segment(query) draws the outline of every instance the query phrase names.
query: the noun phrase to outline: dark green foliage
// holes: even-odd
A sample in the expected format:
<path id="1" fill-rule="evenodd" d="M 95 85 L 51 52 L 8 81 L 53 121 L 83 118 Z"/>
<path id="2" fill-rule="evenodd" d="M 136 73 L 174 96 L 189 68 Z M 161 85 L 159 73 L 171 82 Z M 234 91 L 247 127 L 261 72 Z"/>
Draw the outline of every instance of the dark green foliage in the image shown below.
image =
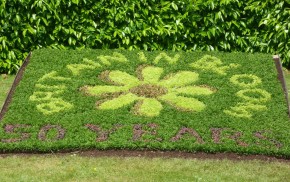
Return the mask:
<path id="1" fill-rule="evenodd" d="M 164 57 L 158 62 L 153 61 L 160 55 L 160 51 L 144 52 L 142 60 L 140 51 L 110 50 L 60 50 L 42 49 L 33 52 L 31 61 L 25 71 L 23 78 L 17 87 L 8 111 L 0 123 L 0 151 L 45 151 L 97 149 L 139 149 L 178 150 L 194 152 L 198 151 L 209 152 L 233 152 L 247 154 L 263 154 L 290 157 L 290 128 L 286 104 L 280 83 L 277 79 L 277 74 L 274 64 L 270 55 L 264 54 L 229 53 L 214 52 L 164 52 L 172 59 L 176 53 L 180 56 L 176 64 L 168 62 Z M 164 68 L 164 73 L 161 77 L 161 82 L 167 75 L 183 71 L 196 72 L 199 76 L 193 86 L 211 87 L 215 92 L 211 95 L 197 95 L 193 97 L 201 101 L 206 105 L 205 109 L 199 112 L 191 112 L 181 111 L 166 102 L 160 101 L 163 107 L 159 115 L 152 117 L 135 115 L 131 111 L 136 103 L 129 104 L 120 108 L 111 110 L 100 110 L 96 108 L 96 103 L 101 98 L 84 94 L 81 90 L 85 85 L 93 86 L 98 85 L 111 85 L 100 78 L 101 72 L 119 70 L 138 78 L 138 67 L 144 64 L 144 57 L 147 58 L 146 65 Z M 52 97 L 56 99 L 60 98 L 72 105 L 69 109 L 49 114 L 42 113 L 36 106 L 50 101 L 48 92 L 54 92 Z M 96 63 L 100 63 L 101 67 L 82 69 L 79 75 L 74 75 L 66 65 L 85 64 L 84 57 Z M 224 111 L 240 105 L 256 107 L 248 110 L 251 116 L 241 117 L 228 114 Z M 105 64 L 100 57 L 112 55 L 115 53 L 120 53 L 127 58 L 129 62 L 114 62 L 114 64 Z M 206 64 L 196 64 L 194 69 L 192 65 L 206 56 L 214 62 L 208 62 L 212 65 L 220 59 L 221 65 L 203 68 Z M 35 101 L 32 97 L 37 92 L 45 92 L 42 96 L 38 95 L 42 100 Z M 56 74 L 50 79 L 41 79 L 45 75 L 52 73 Z M 234 75 L 238 76 L 240 85 L 232 81 Z M 217 67 L 225 72 L 216 72 Z M 244 91 L 243 98 L 237 95 Z M 183 94 L 179 96 L 192 97 Z M 43 87 L 36 86 L 41 83 Z M 268 93 L 271 98 L 266 98 Z"/>
<path id="2" fill-rule="evenodd" d="M 265 52 L 273 54 L 281 54 L 284 64 L 289 67 L 289 48 L 290 44 L 288 32 L 289 28 L 289 0 L 268 0 L 264 1 L 250 0 L 243 1 L 239 0 L 194 0 L 175 1 L 159 0 L 102 0 L 98 1 L 78 0 L 0 0 L 0 72 L 15 72 L 28 52 L 43 47 L 47 47 L 63 49 L 96 48 L 108 49 L 113 48 L 152 50 L 184 50 L 188 51 L 199 50 L 241 51 L 246 52 Z"/>

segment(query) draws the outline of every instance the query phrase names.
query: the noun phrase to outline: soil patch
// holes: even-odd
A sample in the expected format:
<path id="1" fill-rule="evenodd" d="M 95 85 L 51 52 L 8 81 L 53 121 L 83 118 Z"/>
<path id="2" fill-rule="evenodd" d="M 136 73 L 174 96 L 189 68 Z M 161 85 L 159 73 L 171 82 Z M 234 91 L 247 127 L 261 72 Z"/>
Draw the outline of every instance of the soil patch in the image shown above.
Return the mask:
<path id="1" fill-rule="evenodd" d="M 257 160 L 269 162 L 275 162 L 290 163 L 290 159 L 286 159 L 282 157 L 277 157 L 262 155 L 241 155 L 234 153 L 210 153 L 198 152 L 194 153 L 179 151 L 164 151 L 142 150 L 143 151 L 137 150 L 87 150 L 83 151 L 60 152 L 52 153 L 0 153 L 0 157 L 4 157 L 2 158 L 13 156 L 27 157 L 36 156 L 63 156 L 76 155 L 84 157 L 134 157 L 157 158 L 178 158 L 191 159 L 206 160 L 210 159 L 211 160 L 222 160 L 243 161 L 248 161 Z"/>

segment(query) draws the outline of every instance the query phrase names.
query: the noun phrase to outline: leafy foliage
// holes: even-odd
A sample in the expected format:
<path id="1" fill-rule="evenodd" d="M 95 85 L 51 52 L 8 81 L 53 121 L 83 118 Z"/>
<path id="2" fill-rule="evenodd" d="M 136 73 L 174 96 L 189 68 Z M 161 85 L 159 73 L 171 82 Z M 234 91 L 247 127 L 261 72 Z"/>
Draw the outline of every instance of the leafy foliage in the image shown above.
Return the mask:
<path id="1" fill-rule="evenodd" d="M 0 123 L 0 151 L 50 151 L 84 149 L 147 149 L 216 152 L 230 152 L 272 155 L 290 157 L 289 145 L 290 147 L 289 134 L 290 128 L 285 99 L 271 56 L 266 54 L 229 53 L 215 52 L 132 51 L 122 50 L 62 50 L 43 49 L 35 50 L 22 78 L 16 89 L 8 109 Z M 195 67 L 195 62 L 213 62 L 202 67 Z M 167 90 L 162 90 L 160 86 L 164 86 Z M 129 92 L 124 94 L 119 91 Z"/>
<path id="2" fill-rule="evenodd" d="M 248 52 L 264 52 L 281 55 L 285 65 L 289 66 L 290 51 L 289 53 L 290 40 L 288 33 L 290 24 L 289 20 L 290 8 L 290 1 L 268 0 L 264 1 L 252 0 L 243 1 L 239 0 L 198 0 L 194 1 L 186 0 L 182 1 L 154 0 L 114 0 L 110 1 L 102 0 L 98 1 L 76 0 L 54 0 L 50 1 L 44 0 L 0 0 L 0 72 L 12 73 L 16 71 L 29 51 L 44 47 L 63 49 L 97 48 L 107 49 L 112 48 L 152 50 L 184 50 L 188 51 L 199 50 L 241 51 Z"/>

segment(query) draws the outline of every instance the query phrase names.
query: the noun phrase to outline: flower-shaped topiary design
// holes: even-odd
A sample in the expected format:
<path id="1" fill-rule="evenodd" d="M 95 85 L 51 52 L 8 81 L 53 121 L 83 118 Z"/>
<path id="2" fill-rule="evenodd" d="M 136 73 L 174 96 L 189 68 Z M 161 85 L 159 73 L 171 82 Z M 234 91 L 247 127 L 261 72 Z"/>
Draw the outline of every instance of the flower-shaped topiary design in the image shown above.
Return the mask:
<path id="1" fill-rule="evenodd" d="M 107 83 L 110 83 L 110 85 L 85 86 L 80 89 L 82 91 L 87 95 L 100 97 L 105 99 L 97 101 L 97 109 L 102 110 L 114 110 L 130 104 L 135 103 L 134 107 L 132 108 L 132 112 L 137 115 L 147 116 L 151 117 L 159 115 L 162 108 L 162 102 L 168 103 L 181 111 L 202 111 L 205 107 L 204 103 L 189 96 L 206 95 L 210 95 L 215 91 L 206 86 L 197 86 L 193 85 L 198 79 L 199 74 L 189 71 L 181 71 L 174 74 L 167 75 L 162 79 L 160 79 L 163 73 L 163 68 L 152 66 L 140 66 L 137 70 L 137 78 L 127 73 L 118 70 L 114 71 L 105 71 L 100 74 L 99 78 Z"/>

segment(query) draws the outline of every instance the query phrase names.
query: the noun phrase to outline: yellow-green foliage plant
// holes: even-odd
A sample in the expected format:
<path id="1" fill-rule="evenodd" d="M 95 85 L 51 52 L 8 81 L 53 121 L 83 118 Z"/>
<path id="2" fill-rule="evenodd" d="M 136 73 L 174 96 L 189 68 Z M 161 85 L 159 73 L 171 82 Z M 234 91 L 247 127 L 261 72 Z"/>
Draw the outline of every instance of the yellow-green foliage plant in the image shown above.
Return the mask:
<path id="1" fill-rule="evenodd" d="M 86 50 L 78 51 L 68 50 L 64 51 L 47 49 L 33 51 L 32 57 L 16 90 L 6 113 L 1 121 L 0 138 L 0 148 L 1 152 L 10 151 L 51 151 L 97 149 L 134 149 L 174 150 L 195 152 L 199 151 L 210 152 L 231 152 L 253 154 L 264 154 L 278 156 L 290 157 L 290 127 L 287 115 L 287 106 L 271 55 L 259 54 L 208 52 L 133 51 L 117 50 Z"/>

